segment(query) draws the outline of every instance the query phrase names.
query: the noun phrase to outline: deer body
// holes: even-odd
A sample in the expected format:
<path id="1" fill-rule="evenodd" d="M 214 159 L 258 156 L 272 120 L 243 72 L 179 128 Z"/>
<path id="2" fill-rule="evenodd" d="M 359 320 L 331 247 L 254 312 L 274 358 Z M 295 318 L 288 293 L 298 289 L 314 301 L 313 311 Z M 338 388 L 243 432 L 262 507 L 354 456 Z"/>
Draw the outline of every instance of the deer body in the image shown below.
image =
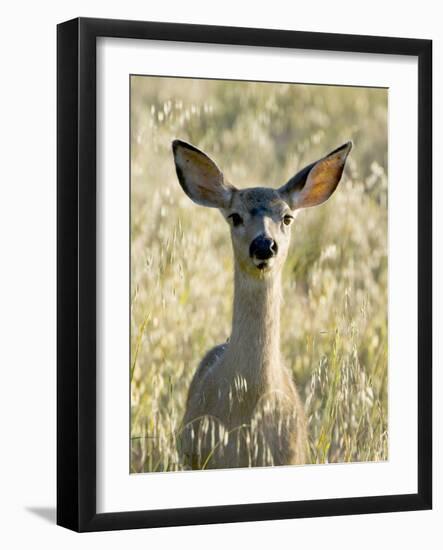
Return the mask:
<path id="1" fill-rule="evenodd" d="M 206 438 L 199 432 L 202 427 L 202 422 L 195 424 L 194 420 L 208 415 L 223 422 L 223 427 L 229 434 L 227 444 L 214 453 L 205 467 L 220 467 L 263 466 L 271 461 L 275 464 L 298 464 L 304 462 L 306 433 L 303 409 L 289 371 L 282 364 L 280 354 L 280 280 L 272 280 L 267 284 L 253 284 L 236 270 L 233 322 L 232 334 L 228 343 L 213 348 L 202 361 L 191 384 L 184 421 L 186 427 L 182 438 L 183 452 L 187 464 L 200 468 L 213 448 L 211 430 L 219 430 L 218 421 L 208 427 Z M 243 441 L 255 419 L 261 419 L 256 450 L 252 449 Z M 195 440 L 198 436 L 205 444 L 197 453 Z M 273 449 L 272 457 L 265 452 L 269 449 Z M 266 404 L 269 410 L 264 411 Z"/>
<path id="2" fill-rule="evenodd" d="M 227 342 L 210 350 L 202 360 L 190 385 L 183 423 L 179 436 L 179 450 L 184 467 L 194 469 L 299 464 L 304 463 L 307 444 L 307 434 L 304 410 L 290 371 L 283 363 L 280 350 L 281 272 L 289 246 L 289 226 L 295 217 L 296 209 L 321 203 L 328 198 L 338 184 L 351 145 L 347 144 L 300 172 L 280 189 L 256 188 L 238 190 L 226 182 L 217 165 L 202 152 L 185 142 L 175 141 L 173 147 L 178 178 L 185 192 L 198 204 L 219 208 L 230 225 L 235 262 L 233 319 L 231 336 Z"/>

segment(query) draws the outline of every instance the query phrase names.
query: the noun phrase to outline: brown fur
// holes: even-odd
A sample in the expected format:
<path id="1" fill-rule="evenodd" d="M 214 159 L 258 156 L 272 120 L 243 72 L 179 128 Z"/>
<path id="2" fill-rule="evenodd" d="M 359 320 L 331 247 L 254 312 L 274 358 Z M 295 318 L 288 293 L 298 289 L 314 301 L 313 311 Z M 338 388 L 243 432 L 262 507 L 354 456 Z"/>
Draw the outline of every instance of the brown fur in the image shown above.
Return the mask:
<path id="1" fill-rule="evenodd" d="M 282 360 L 280 350 L 280 325 L 281 273 L 288 251 L 290 236 L 289 223 L 296 217 L 296 209 L 321 203 L 333 193 L 339 182 L 351 144 L 346 144 L 323 159 L 305 168 L 280 189 L 254 188 L 239 190 L 225 182 L 223 175 L 215 163 L 192 145 L 177 141 L 173 145 L 178 178 L 183 188 L 190 198 L 199 204 L 218 208 L 230 224 L 235 264 L 235 276 L 232 333 L 228 341 L 215 347 L 206 354 L 199 366 L 190 385 L 183 424 L 179 437 L 179 449 L 185 468 L 222 468 L 276 465 L 302 464 L 306 461 L 307 431 L 304 409 L 290 371 Z M 261 257 L 251 257 L 250 244 L 258 237 L 264 237 L 278 245 L 278 251 L 263 263 Z M 233 214 L 242 222 L 233 223 Z"/>

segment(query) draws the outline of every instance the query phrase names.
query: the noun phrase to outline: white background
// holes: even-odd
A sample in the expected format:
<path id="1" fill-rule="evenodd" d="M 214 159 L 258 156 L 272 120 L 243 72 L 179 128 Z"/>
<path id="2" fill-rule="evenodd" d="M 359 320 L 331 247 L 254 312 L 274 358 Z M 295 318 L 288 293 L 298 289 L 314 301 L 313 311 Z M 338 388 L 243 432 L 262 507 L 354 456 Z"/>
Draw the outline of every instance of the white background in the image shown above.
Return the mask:
<path id="1" fill-rule="evenodd" d="M 308 545 L 314 548 L 437 548 L 441 546 L 443 517 L 441 476 L 435 471 L 435 511 L 198 527 L 175 528 L 147 531 L 78 535 L 54 526 L 55 483 L 55 26 L 57 22 L 80 15 L 89 16 L 280 28 L 315 31 L 404 36 L 434 39 L 434 156 L 434 213 L 443 209 L 442 164 L 436 153 L 443 150 L 442 104 L 443 90 L 443 36 L 437 2 L 430 1 L 394 3 L 376 0 L 367 3 L 318 1 L 309 3 L 280 2 L 247 4 L 226 0 L 222 3 L 170 0 L 166 3 L 95 1 L 76 0 L 57 5 L 42 1 L 10 4 L 2 10 L 1 56 L 2 82 L 0 89 L 1 152 L 0 173 L 1 196 L 0 205 L 1 270 L 0 301 L 1 431 L 0 478 L 0 541 L 7 549 L 29 546 L 52 548 L 96 548 L 98 544 L 113 548 L 132 545 L 156 548 L 217 548 L 251 546 L 259 548 Z M 441 362 L 442 298 L 440 289 L 435 288 L 434 309 L 434 334 L 441 337 L 434 343 L 435 395 L 441 395 L 443 380 L 438 368 Z M 435 402 L 435 464 L 442 463 L 442 406 Z M 435 281 L 442 276 L 441 221 L 435 216 Z"/>
<path id="2" fill-rule="evenodd" d="M 98 460 L 97 512 L 282 501 L 411 493 L 417 492 L 417 450 L 416 367 L 410 358 L 417 356 L 417 181 L 417 60 L 409 57 L 292 51 L 281 49 L 209 46 L 133 40 L 101 39 L 98 44 L 98 173 L 98 248 L 101 252 L 98 275 L 99 285 L 98 312 L 99 330 L 98 361 Z M 335 464 L 297 468 L 260 468 L 204 472 L 131 475 L 127 445 L 130 420 L 127 400 L 130 391 L 126 369 L 121 366 L 128 364 L 129 318 L 129 275 L 126 263 L 130 253 L 127 235 L 129 224 L 128 138 L 129 116 L 129 96 L 128 77 L 130 73 L 198 76 L 281 81 L 285 79 L 306 82 L 384 86 L 389 88 L 389 290 L 389 461 L 340 465 Z M 406 297 L 409 315 L 404 315 Z"/>

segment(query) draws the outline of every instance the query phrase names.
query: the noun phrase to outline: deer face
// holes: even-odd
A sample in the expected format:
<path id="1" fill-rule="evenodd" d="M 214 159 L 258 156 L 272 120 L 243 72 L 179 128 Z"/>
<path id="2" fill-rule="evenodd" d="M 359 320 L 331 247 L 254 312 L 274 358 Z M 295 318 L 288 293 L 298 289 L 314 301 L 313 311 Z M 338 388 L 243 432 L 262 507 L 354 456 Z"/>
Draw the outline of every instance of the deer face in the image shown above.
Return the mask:
<path id="1" fill-rule="evenodd" d="M 277 190 L 265 188 L 250 188 L 234 192 L 229 208 L 223 209 L 222 213 L 230 226 L 234 257 L 240 269 L 255 277 L 263 277 L 268 273 L 281 268 L 286 258 L 289 245 L 291 225 L 296 214 L 282 198 Z"/>
<path id="2" fill-rule="evenodd" d="M 265 278 L 282 267 L 287 256 L 289 246 L 291 225 L 299 209 L 320 204 L 328 199 L 335 190 L 340 180 L 347 156 L 351 148 L 350 142 L 335 150 L 325 157 L 301 170 L 283 186 L 277 189 L 257 187 L 239 190 L 225 180 L 224 175 L 215 163 L 204 153 L 186 142 L 175 140 L 172 145 L 178 179 L 185 193 L 198 204 L 219 209 L 230 226 L 235 261 L 242 271 L 255 278 Z"/>

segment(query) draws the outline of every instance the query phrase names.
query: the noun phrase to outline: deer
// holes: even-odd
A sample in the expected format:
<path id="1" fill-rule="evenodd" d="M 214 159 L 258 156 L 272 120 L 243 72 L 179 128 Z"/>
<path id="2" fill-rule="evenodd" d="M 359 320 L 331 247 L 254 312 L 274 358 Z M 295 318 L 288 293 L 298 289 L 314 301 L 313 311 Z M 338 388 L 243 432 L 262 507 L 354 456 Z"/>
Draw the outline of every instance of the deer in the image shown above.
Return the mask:
<path id="1" fill-rule="evenodd" d="M 178 450 L 183 469 L 200 469 L 295 465 L 305 464 L 308 450 L 308 433 L 304 407 L 291 372 L 283 360 L 280 348 L 280 318 L 282 269 L 288 254 L 292 224 L 300 210 L 320 205 L 329 199 L 339 184 L 352 143 L 348 142 L 300 170 L 279 188 L 261 187 L 238 188 L 229 182 L 214 160 L 192 144 L 177 139 L 171 143 L 178 181 L 186 195 L 197 205 L 218 209 L 229 226 L 234 260 L 234 290 L 231 334 L 227 341 L 209 350 L 198 365 L 189 387 L 183 420 L 177 440 Z"/>

